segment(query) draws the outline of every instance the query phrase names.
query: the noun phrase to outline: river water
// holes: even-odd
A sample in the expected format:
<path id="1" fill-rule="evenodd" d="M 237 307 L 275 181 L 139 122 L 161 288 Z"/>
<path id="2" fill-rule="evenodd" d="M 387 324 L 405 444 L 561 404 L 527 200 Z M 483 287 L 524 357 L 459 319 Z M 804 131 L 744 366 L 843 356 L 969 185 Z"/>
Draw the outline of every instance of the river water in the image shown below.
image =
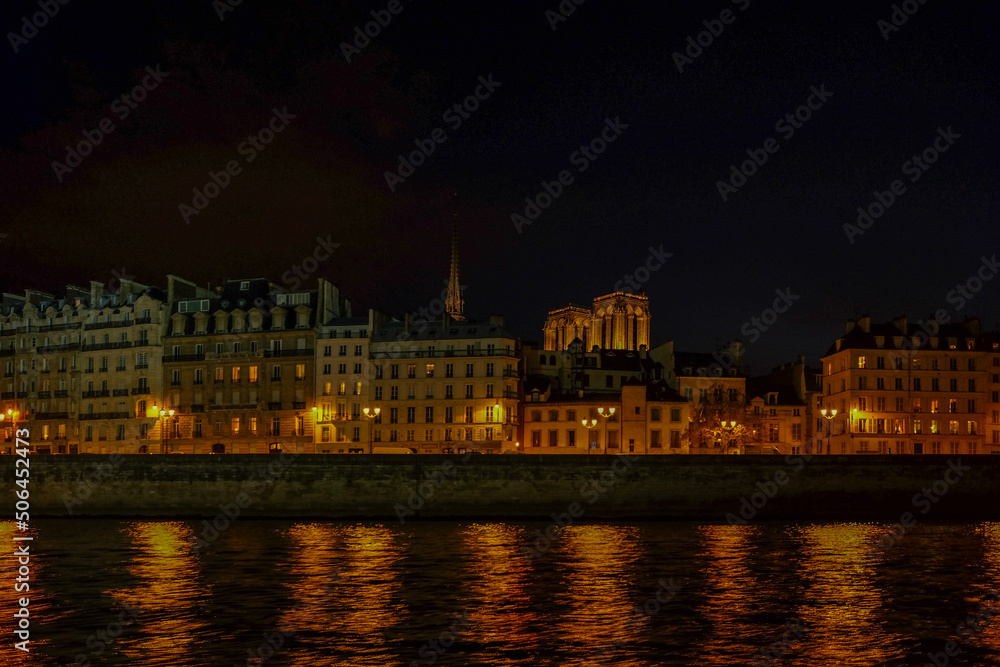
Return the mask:
<path id="1" fill-rule="evenodd" d="M 888 526 L 852 523 L 823 524 L 772 522 L 736 527 L 691 522 L 588 524 L 568 527 L 546 544 L 537 538 L 548 526 L 541 522 L 341 522 L 237 520 L 213 540 L 196 549 L 200 521 L 36 520 L 27 534 L 0 522 L 0 539 L 31 535 L 30 655 L 14 649 L 13 627 L 15 559 L 3 565 L 1 665 L 134 665 L 203 667 L 209 665 L 476 665 L 629 666 L 652 665 L 921 665 L 929 664 L 972 665 L 1000 665 L 1000 622 L 990 623 L 1000 592 L 1000 523 L 919 524 L 897 539 L 887 534 Z"/>

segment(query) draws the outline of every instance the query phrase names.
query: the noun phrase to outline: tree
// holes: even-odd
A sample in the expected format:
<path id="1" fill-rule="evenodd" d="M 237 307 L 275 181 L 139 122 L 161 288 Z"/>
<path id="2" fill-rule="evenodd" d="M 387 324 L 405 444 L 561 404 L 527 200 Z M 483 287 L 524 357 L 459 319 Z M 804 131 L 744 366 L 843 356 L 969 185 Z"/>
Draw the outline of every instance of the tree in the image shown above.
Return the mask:
<path id="1" fill-rule="evenodd" d="M 715 448 L 716 453 L 740 452 L 746 444 L 757 444 L 762 436 L 759 426 L 748 422 L 745 395 L 737 390 L 729 388 L 720 380 L 715 380 L 707 390 L 705 398 L 696 402 L 691 405 L 689 426 L 683 437 L 692 453 L 707 453 L 710 448 Z"/>

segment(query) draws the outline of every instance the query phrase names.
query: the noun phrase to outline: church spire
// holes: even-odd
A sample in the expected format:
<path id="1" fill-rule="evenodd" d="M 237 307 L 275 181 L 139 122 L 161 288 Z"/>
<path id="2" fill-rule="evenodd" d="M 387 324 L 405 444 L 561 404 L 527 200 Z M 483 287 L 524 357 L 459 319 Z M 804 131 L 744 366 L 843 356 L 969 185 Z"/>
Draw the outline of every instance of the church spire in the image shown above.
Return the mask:
<path id="1" fill-rule="evenodd" d="M 446 303 L 446 310 L 451 318 L 458 321 L 464 320 L 464 302 L 459 277 L 458 239 L 457 232 L 457 213 L 453 222 L 453 228 L 450 272 Z"/>

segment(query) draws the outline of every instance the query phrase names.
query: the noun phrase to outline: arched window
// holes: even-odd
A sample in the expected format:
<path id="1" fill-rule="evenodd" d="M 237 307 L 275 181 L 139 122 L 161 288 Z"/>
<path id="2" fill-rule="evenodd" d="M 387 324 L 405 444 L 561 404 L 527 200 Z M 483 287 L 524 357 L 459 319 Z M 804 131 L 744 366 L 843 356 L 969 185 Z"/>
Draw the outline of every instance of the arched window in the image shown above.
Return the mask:
<path id="1" fill-rule="evenodd" d="M 269 444 L 269 454 L 280 454 L 282 451 L 282 447 L 281 443 L 275 442 Z"/>
<path id="2" fill-rule="evenodd" d="M 136 402 L 136 417 L 145 417 L 147 410 L 147 404 L 145 399 L 143 399 Z"/>
<path id="3" fill-rule="evenodd" d="M 140 454 L 148 454 L 148 446 L 144 445 L 141 445 L 138 450 L 139 455 Z"/>
<path id="4" fill-rule="evenodd" d="M 226 449 L 225 444 L 221 443 L 216 443 L 212 445 L 212 454 L 225 454 Z"/>

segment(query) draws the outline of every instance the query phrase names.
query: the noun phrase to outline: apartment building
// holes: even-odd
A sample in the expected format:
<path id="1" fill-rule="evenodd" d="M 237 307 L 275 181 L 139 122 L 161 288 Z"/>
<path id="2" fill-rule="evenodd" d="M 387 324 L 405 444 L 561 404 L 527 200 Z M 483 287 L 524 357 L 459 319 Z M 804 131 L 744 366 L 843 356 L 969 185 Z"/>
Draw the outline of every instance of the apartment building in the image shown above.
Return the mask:
<path id="1" fill-rule="evenodd" d="M 164 453 L 272 453 L 282 451 L 315 453 L 317 323 L 338 316 L 344 304 L 335 286 L 320 278 L 317 289 L 288 291 L 263 278 L 228 280 L 214 290 L 198 288 L 186 298 L 175 298 L 163 350 L 164 380 L 157 410 L 160 415 L 159 445 Z"/>
<path id="2" fill-rule="evenodd" d="M 0 410 L 16 412 L 31 431 L 31 440 L 38 453 L 139 453 L 147 451 L 155 420 L 151 418 L 149 398 L 162 381 L 159 351 L 167 310 L 168 296 L 160 289 L 122 278 L 113 291 L 94 280 L 89 290 L 69 285 L 63 298 L 28 289 L 24 297 L 5 294 L 0 312 L 0 362 L 4 367 L 3 391 L 0 395 Z M 4 427 L 4 451 L 11 450 L 12 429 Z"/>
<path id="3" fill-rule="evenodd" d="M 407 450 L 416 453 L 462 453 L 468 451 L 495 453 L 515 448 L 518 419 L 519 351 L 516 339 L 506 330 L 502 316 L 491 316 L 488 322 L 455 319 L 446 313 L 440 320 L 415 325 L 409 315 L 402 321 L 385 322 L 371 333 L 370 360 L 372 375 L 369 405 L 380 410 L 372 425 L 371 447 L 373 452 Z"/>
<path id="4" fill-rule="evenodd" d="M 822 407 L 832 419 L 817 417 L 816 428 L 825 439 L 823 452 L 834 454 L 971 454 L 1000 452 L 1000 341 L 997 334 L 983 334 L 979 320 L 971 319 L 959 323 L 939 322 L 933 318 L 913 324 L 904 317 L 873 325 L 869 317 L 848 321 L 845 334 L 834 342 L 823 357 L 823 386 Z"/>

